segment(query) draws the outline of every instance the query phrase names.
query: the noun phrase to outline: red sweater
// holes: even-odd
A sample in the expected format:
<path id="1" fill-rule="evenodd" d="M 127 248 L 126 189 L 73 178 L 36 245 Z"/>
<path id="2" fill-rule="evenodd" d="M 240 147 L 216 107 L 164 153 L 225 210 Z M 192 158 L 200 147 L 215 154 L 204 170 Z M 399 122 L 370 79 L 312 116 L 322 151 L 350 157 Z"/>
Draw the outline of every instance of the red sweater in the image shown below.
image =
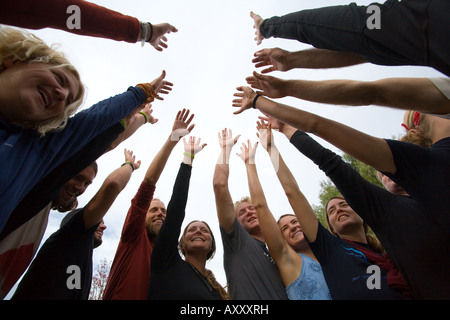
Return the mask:
<path id="1" fill-rule="evenodd" d="M 133 199 L 124 224 L 120 241 L 114 258 L 105 290 L 103 296 L 103 300 L 147 300 L 148 289 L 150 278 L 150 261 L 154 243 L 148 237 L 145 224 L 145 218 L 154 194 L 155 186 L 143 182 L 138 191 Z"/>
<path id="2" fill-rule="evenodd" d="M 58 29 L 77 34 L 105 38 L 133 43 L 137 42 L 140 31 L 140 23 L 138 19 L 106 8 L 83 0 L 15 0 L 13 1 L 0 1 L 0 24 L 4 24 L 31 29 L 41 29 L 47 27 Z M 67 19 L 73 14 L 70 10 L 67 14 L 67 8 L 71 5 L 77 5 L 80 9 L 80 29 L 69 29 L 67 26 Z"/>

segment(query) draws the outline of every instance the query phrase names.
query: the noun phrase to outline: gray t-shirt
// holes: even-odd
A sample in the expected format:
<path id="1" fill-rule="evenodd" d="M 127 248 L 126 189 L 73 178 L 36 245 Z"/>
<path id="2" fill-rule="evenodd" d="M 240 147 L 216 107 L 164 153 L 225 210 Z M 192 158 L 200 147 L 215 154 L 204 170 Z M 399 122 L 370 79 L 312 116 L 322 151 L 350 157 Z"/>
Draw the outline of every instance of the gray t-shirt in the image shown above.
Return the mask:
<path id="1" fill-rule="evenodd" d="M 229 287 L 230 296 L 234 300 L 288 300 L 285 289 L 278 269 L 271 257 L 265 243 L 251 237 L 236 219 L 231 234 L 227 234 L 224 229 L 220 227 L 224 251 L 224 267 Z"/>

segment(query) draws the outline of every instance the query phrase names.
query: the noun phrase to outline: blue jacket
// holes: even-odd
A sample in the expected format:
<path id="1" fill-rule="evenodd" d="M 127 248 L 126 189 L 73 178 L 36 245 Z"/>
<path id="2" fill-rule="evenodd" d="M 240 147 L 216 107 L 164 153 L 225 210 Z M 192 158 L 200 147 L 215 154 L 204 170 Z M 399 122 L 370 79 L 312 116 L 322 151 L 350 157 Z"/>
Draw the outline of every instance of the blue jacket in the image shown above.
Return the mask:
<path id="1" fill-rule="evenodd" d="M 37 183 L 55 168 L 76 153 L 91 140 L 110 127 L 116 124 L 133 110 L 144 102 L 146 98 L 142 90 L 136 87 L 130 87 L 126 92 L 102 101 L 87 109 L 81 111 L 68 120 L 67 126 L 63 130 L 49 133 L 43 139 L 32 130 L 25 130 L 18 126 L 13 125 L 0 118 L 0 207 L 2 211 L 0 215 L 0 232 L 2 231 L 11 213 L 23 198 L 33 187 Z"/>

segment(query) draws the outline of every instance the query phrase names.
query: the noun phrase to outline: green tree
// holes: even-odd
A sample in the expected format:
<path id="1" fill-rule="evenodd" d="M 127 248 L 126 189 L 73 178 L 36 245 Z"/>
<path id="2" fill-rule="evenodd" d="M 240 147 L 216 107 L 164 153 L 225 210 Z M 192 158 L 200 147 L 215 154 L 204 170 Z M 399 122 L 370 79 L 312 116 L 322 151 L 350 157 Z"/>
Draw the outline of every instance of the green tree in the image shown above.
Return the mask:
<path id="1" fill-rule="evenodd" d="M 326 227 L 326 221 L 325 212 L 324 208 L 329 199 L 334 196 L 341 195 L 331 180 L 328 178 L 320 182 L 321 189 L 319 196 L 320 205 L 311 205 L 320 222 Z M 344 154 L 342 157 L 344 161 L 350 164 L 352 168 L 359 172 L 363 178 L 376 185 L 383 187 L 382 183 L 378 177 L 377 171 L 372 167 L 358 160 L 347 154 Z"/>

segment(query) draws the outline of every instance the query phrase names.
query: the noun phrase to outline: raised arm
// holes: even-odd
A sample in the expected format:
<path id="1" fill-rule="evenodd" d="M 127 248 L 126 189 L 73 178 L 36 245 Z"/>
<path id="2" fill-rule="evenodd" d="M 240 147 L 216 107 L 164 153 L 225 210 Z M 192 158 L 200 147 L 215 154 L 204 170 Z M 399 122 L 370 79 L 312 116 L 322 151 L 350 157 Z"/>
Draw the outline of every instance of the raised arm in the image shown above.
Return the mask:
<path id="1" fill-rule="evenodd" d="M 176 28 L 167 23 L 153 24 L 151 27 L 149 23 L 140 22 L 138 19 L 90 2 L 82 0 L 41 0 L 38 5 L 34 0 L 19 0 L 14 2 L 8 1 L 2 1 L 0 4 L 0 23 L 31 29 L 39 29 L 47 27 L 63 30 L 72 33 L 88 36 L 106 38 L 118 41 L 124 41 L 130 43 L 135 43 L 141 40 L 149 42 L 157 51 L 162 51 L 162 48 L 167 48 L 165 35 L 171 32 L 178 32 Z"/>
<path id="2" fill-rule="evenodd" d="M 257 89 L 256 93 L 264 95 L 271 98 L 278 98 L 290 96 L 309 101 L 328 104 L 348 106 L 360 106 L 375 105 L 406 110 L 416 110 L 422 112 L 440 114 L 445 114 L 450 113 L 450 101 L 433 83 L 429 78 L 387 78 L 374 81 L 334 80 L 313 81 L 303 80 L 285 80 L 270 76 L 259 74 L 255 71 L 252 76 L 246 78 L 247 82 L 252 88 Z"/>
<path id="3" fill-rule="evenodd" d="M 88 229 L 100 222 L 122 190 L 125 188 L 131 176 L 132 172 L 140 167 L 141 161 L 136 161 L 132 151 L 125 149 L 124 151 L 125 157 L 125 161 L 122 166 L 115 170 L 107 177 L 99 190 L 84 208 L 84 218 L 85 228 Z"/>
<path id="4" fill-rule="evenodd" d="M 189 115 L 190 110 L 183 109 L 178 111 L 173 124 L 171 133 L 170 134 L 163 146 L 153 160 L 146 173 L 144 179 L 145 182 L 151 185 L 156 185 L 162 172 L 173 149 L 176 145 L 180 139 L 182 137 L 190 133 L 193 129 L 195 125 L 194 124 L 190 124 L 194 118 L 194 114 Z"/>
<path id="5" fill-rule="evenodd" d="M 220 154 L 215 167 L 213 182 L 216 206 L 219 222 L 222 227 L 228 234 L 231 233 L 236 217 L 232 198 L 228 187 L 229 169 L 229 161 L 232 148 L 236 143 L 240 135 L 233 138 L 232 131 L 225 128 L 218 134 L 220 149 Z"/>
<path id="6" fill-rule="evenodd" d="M 250 87 L 238 87 L 235 96 L 240 98 L 233 100 L 233 106 L 241 108 L 233 114 L 238 114 L 254 106 L 265 114 L 269 115 L 287 124 L 306 132 L 312 133 L 324 139 L 355 158 L 373 167 L 379 171 L 386 172 L 395 173 L 396 169 L 392 153 L 386 141 L 383 139 L 371 136 L 335 121 L 286 105 L 275 102 L 262 96 L 258 96 Z"/>
<path id="7" fill-rule="evenodd" d="M 283 237 L 278 225 L 269 208 L 258 176 L 255 161 L 255 157 L 258 141 L 253 147 L 249 140 L 247 144 L 243 143 L 239 155 L 244 162 L 246 167 L 250 195 L 257 214 L 262 234 L 269 248 L 270 253 L 278 267 L 285 286 L 289 284 L 296 279 L 297 279 L 301 269 L 301 258 L 290 246 Z"/>
<path id="8" fill-rule="evenodd" d="M 267 67 L 260 72 L 264 74 L 274 71 L 288 71 L 297 68 L 317 69 L 346 67 L 368 62 L 357 54 L 315 48 L 292 52 L 287 51 L 279 48 L 271 48 L 269 49 L 263 49 L 256 52 L 252 61 L 255 65 L 256 68 Z"/>
<path id="9" fill-rule="evenodd" d="M 316 238 L 319 222 L 307 199 L 300 190 L 294 177 L 284 161 L 281 155 L 276 147 L 273 143 L 271 137 L 271 127 L 263 121 L 259 121 L 257 129 L 258 128 L 261 142 L 267 141 L 267 150 L 269 154 L 280 182 L 291 206 L 300 224 L 305 235 L 310 242 L 314 242 Z M 276 157 L 273 155 L 279 155 Z"/>
<path id="10" fill-rule="evenodd" d="M 192 164 L 196 154 L 204 148 L 207 144 L 200 144 L 200 140 L 190 136 L 187 140 L 183 137 L 184 148 L 185 154 L 189 154 L 188 158 L 184 155 L 175 181 L 171 198 L 168 204 L 166 217 L 156 240 L 154 249 L 152 255 L 151 271 L 155 270 L 159 271 L 164 269 L 176 259 L 180 259 L 178 252 L 178 241 L 181 230 L 181 226 L 185 217 L 185 210 L 188 198 L 189 186 L 192 169 Z"/>

